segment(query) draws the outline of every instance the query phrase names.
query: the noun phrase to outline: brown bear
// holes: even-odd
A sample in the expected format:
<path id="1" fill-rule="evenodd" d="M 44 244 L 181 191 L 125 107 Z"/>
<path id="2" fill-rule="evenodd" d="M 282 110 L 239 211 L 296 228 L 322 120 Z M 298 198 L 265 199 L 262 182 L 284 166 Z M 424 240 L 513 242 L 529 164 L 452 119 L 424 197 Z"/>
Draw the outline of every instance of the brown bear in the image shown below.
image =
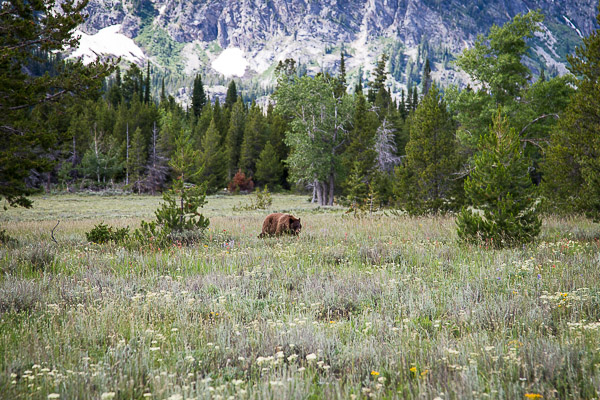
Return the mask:
<path id="1" fill-rule="evenodd" d="M 300 219 L 289 214 L 279 213 L 273 213 L 268 215 L 264 221 L 262 228 L 262 233 L 257 237 L 262 238 L 266 236 L 278 236 L 284 234 L 298 235 L 302 227 Z"/>

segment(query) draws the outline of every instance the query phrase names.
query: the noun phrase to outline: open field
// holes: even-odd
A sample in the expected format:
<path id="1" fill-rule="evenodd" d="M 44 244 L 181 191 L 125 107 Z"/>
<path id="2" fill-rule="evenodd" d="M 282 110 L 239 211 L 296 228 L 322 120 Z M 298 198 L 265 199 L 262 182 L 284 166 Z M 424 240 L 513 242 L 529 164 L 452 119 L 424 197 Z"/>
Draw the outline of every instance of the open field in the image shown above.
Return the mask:
<path id="1" fill-rule="evenodd" d="M 522 248 L 501 250 L 459 245 L 452 217 L 424 218 L 384 215 L 358 219 L 344 215 L 342 208 L 322 209 L 308 203 L 306 196 L 275 196 L 271 211 L 288 211 L 302 218 L 303 230 L 299 238 L 257 239 L 266 211 L 232 211 L 233 206 L 249 201 L 243 197 L 211 197 L 204 211 L 212 219 L 205 243 L 192 247 L 129 250 L 86 243 L 84 233 L 98 223 L 136 227 L 141 218 L 150 219 L 161 198 L 129 196 L 116 197 L 67 195 L 35 199 L 33 210 L 12 209 L 0 214 L 0 225 L 20 243 L 0 248 L 0 397 L 10 399 L 177 399 L 396 398 L 451 399 L 594 398 L 600 398 L 600 259 L 599 226 L 583 219 L 546 219 L 539 242 Z M 57 219 L 62 220 L 55 233 L 58 245 L 49 238 Z"/>

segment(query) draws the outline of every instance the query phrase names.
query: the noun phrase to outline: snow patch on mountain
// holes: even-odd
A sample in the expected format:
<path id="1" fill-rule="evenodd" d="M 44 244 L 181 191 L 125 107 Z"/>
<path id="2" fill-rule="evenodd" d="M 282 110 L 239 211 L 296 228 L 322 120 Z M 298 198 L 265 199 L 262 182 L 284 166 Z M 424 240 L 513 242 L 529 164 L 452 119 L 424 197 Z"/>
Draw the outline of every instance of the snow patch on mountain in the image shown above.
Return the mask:
<path id="1" fill-rule="evenodd" d="M 563 15 L 563 17 L 569 26 L 576 31 L 580 38 L 582 38 L 584 37 L 580 30 L 576 27 L 570 19 Z"/>
<path id="2" fill-rule="evenodd" d="M 80 36 L 80 42 L 78 47 L 74 52 L 69 55 L 69 58 L 82 58 L 83 64 L 88 64 L 96 60 L 98 56 L 110 55 L 122 58 L 129 61 L 141 64 L 146 57 L 141 49 L 136 44 L 133 40 L 120 33 L 121 24 L 117 24 L 102 29 L 92 36 L 76 30 L 75 34 Z"/>
<path id="3" fill-rule="evenodd" d="M 239 48 L 233 47 L 229 47 L 222 52 L 211 64 L 212 68 L 226 77 L 236 76 L 240 77 L 244 76 L 246 69 L 249 64 L 244 55 L 244 51 Z"/>

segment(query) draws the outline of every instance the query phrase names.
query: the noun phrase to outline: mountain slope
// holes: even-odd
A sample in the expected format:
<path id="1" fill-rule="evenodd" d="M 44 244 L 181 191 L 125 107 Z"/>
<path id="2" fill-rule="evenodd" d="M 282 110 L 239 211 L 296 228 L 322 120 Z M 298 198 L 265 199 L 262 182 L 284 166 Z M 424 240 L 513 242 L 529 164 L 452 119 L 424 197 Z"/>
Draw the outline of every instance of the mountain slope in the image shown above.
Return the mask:
<path id="1" fill-rule="evenodd" d="M 450 62 L 453 55 L 472 44 L 478 34 L 485 34 L 493 24 L 501 25 L 514 15 L 538 8 L 546 15 L 542 31 L 532 43 L 532 51 L 529 63 L 535 72 L 545 68 L 551 75 L 565 72 L 565 56 L 573 51 L 582 36 L 589 35 L 595 28 L 596 0 L 557 1 L 553 0 L 324 0 L 197 0 L 187 1 L 165 0 L 136 0 L 123 2 L 114 0 L 92 0 L 88 6 L 89 18 L 80 30 L 88 34 L 93 34 L 104 28 L 119 24 L 121 33 L 135 40 L 153 62 L 168 71 L 184 74 L 201 73 L 243 77 L 243 81 L 251 81 L 265 85 L 272 81 L 273 66 L 280 60 L 292 57 L 311 73 L 323 70 L 335 72 L 342 47 L 348 56 L 347 63 L 351 83 L 355 83 L 360 73 L 364 80 L 379 54 L 386 52 L 390 57 L 391 85 L 394 92 L 419 81 L 423 63 L 426 57 L 433 62 L 435 78 L 444 82 L 460 81 L 466 79 L 453 70 Z M 224 49 L 230 49 L 227 57 L 217 60 Z"/>

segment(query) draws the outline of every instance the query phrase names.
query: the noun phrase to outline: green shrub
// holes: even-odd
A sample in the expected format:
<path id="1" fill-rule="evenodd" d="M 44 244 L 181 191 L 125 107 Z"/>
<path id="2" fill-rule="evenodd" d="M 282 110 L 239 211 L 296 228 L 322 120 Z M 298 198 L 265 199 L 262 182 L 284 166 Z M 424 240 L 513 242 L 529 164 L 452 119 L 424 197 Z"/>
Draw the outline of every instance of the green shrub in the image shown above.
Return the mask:
<path id="1" fill-rule="evenodd" d="M 233 209 L 235 211 L 242 211 L 262 210 L 266 209 L 272 205 L 272 196 L 267 187 L 266 184 L 262 191 L 260 190 L 256 190 L 253 195 L 250 199 L 250 205 L 244 205 L 234 206 Z"/>
<path id="2" fill-rule="evenodd" d="M 94 243 L 103 244 L 107 243 L 111 241 L 117 243 L 124 243 L 129 237 L 129 228 L 114 228 L 103 223 L 99 223 L 90 231 L 86 233 L 86 237 L 88 241 Z"/>

